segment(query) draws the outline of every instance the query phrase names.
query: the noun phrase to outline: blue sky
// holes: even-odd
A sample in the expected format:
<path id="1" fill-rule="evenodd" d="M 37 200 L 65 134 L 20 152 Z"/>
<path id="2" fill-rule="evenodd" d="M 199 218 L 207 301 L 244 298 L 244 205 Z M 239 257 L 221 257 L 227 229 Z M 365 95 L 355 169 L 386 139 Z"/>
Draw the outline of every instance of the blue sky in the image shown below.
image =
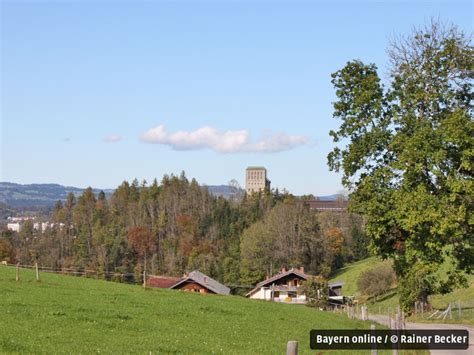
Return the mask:
<path id="1" fill-rule="evenodd" d="M 182 170 L 204 184 L 224 184 L 234 178 L 244 185 L 244 169 L 251 164 L 267 166 L 273 187 L 284 188 L 296 194 L 330 194 L 341 190 L 340 176 L 328 170 L 325 158 L 333 146 L 327 132 L 339 124 L 332 116 L 333 91 L 329 76 L 353 58 L 376 63 L 382 75 L 386 74 L 388 64 L 385 51 L 391 36 L 408 33 L 413 26 L 423 25 L 433 17 L 456 24 L 467 33 L 472 33 L 473 9 L 471 2 L 408 2 L 233 1 L 63 2 L 24 1 L 6 2 L 1 3 L 1 180 L 22 183 L 42 183 L 51 182 L 82 187 L 114 188 L 124 180 L 161 178 L 166 173 L 179 174 Z"/>

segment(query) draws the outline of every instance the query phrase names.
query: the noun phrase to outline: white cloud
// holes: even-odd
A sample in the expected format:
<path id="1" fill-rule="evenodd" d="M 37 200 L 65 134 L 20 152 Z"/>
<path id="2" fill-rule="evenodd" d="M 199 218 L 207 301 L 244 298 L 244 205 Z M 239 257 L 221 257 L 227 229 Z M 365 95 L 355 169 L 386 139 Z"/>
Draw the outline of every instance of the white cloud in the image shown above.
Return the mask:
<path id="1" fill-rule="evenodd" d="M 255 142 L 252 141 L 248 130 L 244 130 L 226 131 L 222 132 L 212 127 L 206 126 L 193 131 L 179 131 L 172 133 L 168 132 L 164 124 L 147 130 L 141 137 L 142 141 L 149 143 L 167 145 L 176 150 L 196 150 L 208 148 L 221 153 L 253 152 L 272 153 L 288 150 L 304 145 L 308 142 L 306 136 L 288 135 L 284 133 L 276 134 L 270 134 Z"/>
<path id="2" fill-rule="evenodd" d="M 109 143 L 113 143 L 121 141 L 123 138 L 122 136 L 113 134 L 111 135 L 105 136 L 103 139 L 104 142 Z"/>

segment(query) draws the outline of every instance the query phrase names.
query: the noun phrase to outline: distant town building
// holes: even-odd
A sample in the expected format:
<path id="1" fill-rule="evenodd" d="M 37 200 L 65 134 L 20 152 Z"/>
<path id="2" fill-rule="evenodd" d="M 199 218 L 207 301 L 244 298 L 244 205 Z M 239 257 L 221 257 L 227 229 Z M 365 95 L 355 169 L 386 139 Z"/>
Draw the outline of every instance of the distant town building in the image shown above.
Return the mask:
<path id="1" fill-rule="evenodd" d="M 54 225 L 54 223 L 46 222 L 42 222 L 41 224 L 41 228 L 42 232 L 45 232 L 48 228 L 52 228 Z"/>
<path id="2" fill-rule="evenodd" d="M 322 212 L 326 211 L 335 212 L 346 212 L 348 207 L 348 201 L 344 200 L 329 201 L 315 200 L 305 200 L 307 201 L 302 201 L 303 205 L 309 207 L 310 209 Z"/>
<path id="3" fill-rule="evenodd" d="M 266 188 L 270 188 L 270 181 L 267 177 L 267 170 L 263 167 L 248 167 L 246 170 L 246 192 L 249 194 L 265 190 Z"/>
<path id="4" fill-rule="evenodd" d="M 52 228 L 58 227 L 61 229 L 63 229 L 65 225 L 64 223 L 53 223 L 48 221 L 42 222 L 34 222 L 36 219 L 36 217 L 8 217 L 7 220 L 8 221 L 7 225 L 7 229 L 16 232 L 20 232 L 24 227 L 26 222 L 32 222 L 33 231 L 45 233 L 47 229 Z"/>
<path id="5" fill-rule="evenodd" d="M 15 232 L 20 232 L 21 228 L 21 227 L 20 223 L 16 222 L 17 223 L 8 223 L 7 225 L 7 229 Z"/>
<path id="6" fill-rule="evenodd" d="M 25 217 L 9 217 L 7 218 L 8 222 L 18 222 L 33 221 L 37 218 L 33 216 L 27 216 Z"/>

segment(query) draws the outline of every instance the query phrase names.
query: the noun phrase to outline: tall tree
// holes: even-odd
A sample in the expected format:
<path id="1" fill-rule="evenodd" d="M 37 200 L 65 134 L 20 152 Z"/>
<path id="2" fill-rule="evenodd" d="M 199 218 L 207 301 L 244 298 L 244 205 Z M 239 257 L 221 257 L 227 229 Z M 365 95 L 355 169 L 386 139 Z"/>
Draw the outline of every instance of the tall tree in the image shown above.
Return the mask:
<path id="1" fill-rule="evenodd" d="M 140 261 L 143 261 L 143 270 L 147 270 L 147 259 L 150 255 L 154 253 L 156 249 L 156 238 L 150 230 L 145 227 L 140 226 L 129 228 L 128 233 L 128 239 L 131 246 L 137 255 Z M 140 264 L 137 264 L 138 268 L 140 269 Z"/>
<path id="2" fill-rule="evenodd" d="M 365 216 L 367 233 L 376 252 L 384 257 L 394 258 L 394 266 L 400 280 L 401 300 L 405 311 L 409 312 L 415 300 L 425 300 L 432 292 L 449 292 L 455 284 L 463 283 L 462 271 L 472 272 L 474 261 L 474 180 L 474 125 L 472 113 L 474 66 L 473 48 L 466 36 L 454 27 L 433 22 L 423 28 L 414 30 L 409 36 L 395 40 L 388 50 L 391 64 L 387 88 L 382 85 L 375 64 L 365 64 L 360 61 L 352 61 L 331 76 L 338 100 L 334 104 L 334 117 L 342 121 L 338 130 L 329 133 L 338 144 L 328 156 L 330 170 L 343 171 L 342 183 L 351 191 L 351 209 Z M 436 279 L 432 275 L 447 256 L 454 262 L 448 278 L 444 280 Z"/>

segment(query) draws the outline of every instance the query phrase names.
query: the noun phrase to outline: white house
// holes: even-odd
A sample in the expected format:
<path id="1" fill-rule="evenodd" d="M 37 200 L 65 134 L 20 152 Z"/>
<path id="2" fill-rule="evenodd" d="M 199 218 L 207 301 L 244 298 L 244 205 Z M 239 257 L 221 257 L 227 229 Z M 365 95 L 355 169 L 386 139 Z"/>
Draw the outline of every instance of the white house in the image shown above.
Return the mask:
<path id="1" fill-rule="evenodd" d="M 297 304 L 302 304 L 306 303 L 306 296 L 300 289 L 301 284 L 311 276 L 305 273 L 303 268 L 286 270 L 283 267 L 280 272 L 274 276 L 263 281 L 257 284 L 256 287 L 246 294 L 246 296 L 252 299 L 256 299 Z M 343 300 L 341 293 L 343 283 L 341 282 L 336 284 L 329 284 L 330 293 L 328 299 L 339 302 Z"/>

